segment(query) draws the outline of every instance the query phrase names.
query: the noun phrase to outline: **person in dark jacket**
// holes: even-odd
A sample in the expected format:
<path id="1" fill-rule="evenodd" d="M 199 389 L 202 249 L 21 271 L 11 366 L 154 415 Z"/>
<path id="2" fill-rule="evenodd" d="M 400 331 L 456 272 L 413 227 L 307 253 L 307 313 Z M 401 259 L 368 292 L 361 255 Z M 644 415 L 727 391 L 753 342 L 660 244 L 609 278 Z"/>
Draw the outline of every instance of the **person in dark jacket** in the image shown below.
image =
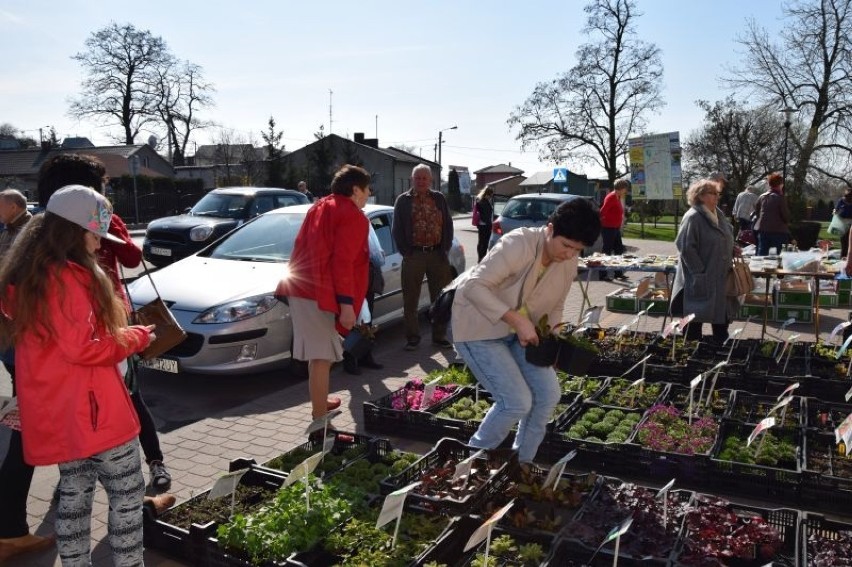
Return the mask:
<path id="1" fill-rule="evenodd" d="M 844 221 L 845 229 L 840 237 L 841 249 L 841 258 L 847 258 L 849 248 L 850 228 L 852 225 L 852 188 L 847 188 L 842 198 L 838 200 L 835 208 L 834 213 Z"/>
<path id="2" fill-rule="evenodd" d="M 392 232 L 396 245 L 403 257 L 401 274 L 406 341 L 405 350 L 416 350 L 420 342 L 418 307 L 422 283 L 425 275 L 428 282 L 430 298 L 433 303 L 441 290 L 452 280 L 452 272 L 448 257 L 453 238 L 453 222 L 445 197 L 441 192 L 432 190 L 432 175 L 430 167 L 421 163 L 412 170 L 412 189 L 398 196 L 395 203 Z M 432 323 L 432 344 L 441 348 L 452 348 L 452 344 L 446 339 L 447 324 Z"/>
<path id="3" fill-rule="evenodd" d="M 768 255 L 771 248 L 775 249 L 777 253 L 781 252 L 782 247 L 790 241 L 790 233 L 788 224 L 790 220 L 790 212 L 783 194 L 784 181 L 782 176 L 777 173 L 773 173 L 768 176 L 769 189 L 759 197 L 755 206 L 755 214 L 757 218 L 753 229 L 758 233 L 758 244 L 757 255 L 762 256 Z"/>
<path id="4" fill-rule="evenodd" d="M 492 226 L 494 210 L 493 201 L 493 189 L 490 187 L 486 187 L 479 192 L 476 198 L 474 206 L 476 208 L 478 220 L 477 225 L 478 237 L 477 248 L 478 262 L 481 262 L 487 252 Z"/>

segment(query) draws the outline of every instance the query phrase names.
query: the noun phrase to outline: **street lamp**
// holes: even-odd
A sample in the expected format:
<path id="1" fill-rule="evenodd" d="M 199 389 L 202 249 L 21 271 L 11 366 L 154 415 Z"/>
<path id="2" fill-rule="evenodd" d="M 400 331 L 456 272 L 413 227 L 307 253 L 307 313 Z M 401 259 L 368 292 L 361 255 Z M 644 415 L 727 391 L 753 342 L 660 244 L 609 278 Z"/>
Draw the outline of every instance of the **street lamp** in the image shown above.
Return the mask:
<path id="1" fill-rule="evenodd" d="M 791 124 L 791 117 L 793 113 L 798 112 L 798 109 L 787 106 L 781 110 L 785 116 L 784 126 L 785 132 L 783 150 L 782 179 L 786 183 L 786 176 L 788 157 L 788 143 L 789 131 Z"/>
<path id="2" fill-rule="evenodd" d="M 438 154 L 439 176 L 439 188 L 440 186 L 440 177 L 442 170 L 442 165 L 441 167 L 442 159 L 442 135 L 444 131 L 453 130 L 457 129 L 457 125 L 453 126 L 439 131 L 438 146 Z"/>

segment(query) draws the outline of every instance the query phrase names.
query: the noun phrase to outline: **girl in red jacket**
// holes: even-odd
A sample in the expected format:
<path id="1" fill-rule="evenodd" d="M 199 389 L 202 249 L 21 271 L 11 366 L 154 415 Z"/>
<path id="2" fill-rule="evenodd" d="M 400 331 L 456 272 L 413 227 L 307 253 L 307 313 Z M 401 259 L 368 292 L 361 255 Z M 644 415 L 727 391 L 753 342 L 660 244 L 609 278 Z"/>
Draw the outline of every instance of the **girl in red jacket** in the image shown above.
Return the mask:
<path id="1" fill-rule="evenodd" d="M 58 190 L 49 200 L 45 214 L 36 216 L 19 236 L 0 272 L 0 299 L 5 317 L 0 317 L 0 340 L 16 347 L 17 392 L 25 460 L 32 466 L 58 464 L 60 473 L 60 495 L 56 521 L 57 543 L 63 565 L 90 564 L 90 531 L 92 500 L 97 479 L 105 487 L 109 501 L 109 540 L 116 565 L 142 565 L 142 508 L 144 485 L 138 446 L 139 424 L 122 378 L 124 371 L 118 367 L 132 354 L 143 350 L 154 337 L 153 327 L 127 326 L 127 314 L 109 279 L 98 266 L 96 255 L 102 238 L 114 239 L 108 232 L 112 211 L 107 199 L 89 187 L 71 185 Z"/>

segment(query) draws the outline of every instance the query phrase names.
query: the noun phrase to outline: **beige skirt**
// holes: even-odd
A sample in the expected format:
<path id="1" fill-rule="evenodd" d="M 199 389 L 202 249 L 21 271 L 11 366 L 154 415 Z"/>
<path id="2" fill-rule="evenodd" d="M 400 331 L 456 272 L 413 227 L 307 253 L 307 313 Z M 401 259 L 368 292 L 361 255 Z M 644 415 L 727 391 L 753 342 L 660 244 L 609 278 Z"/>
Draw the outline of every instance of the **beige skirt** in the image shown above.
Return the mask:
<path id="1" fill-rule="evenodd" d="M 292 355 L 294 359 L 306 361 L 315 360 L 328 360 L 334 362 L 342 361 L 343 356 L 342 338 L 337 332 L 335 326 L 335 314 L 320 310 L 316 301 L 308 299 L 295 297 L 288 297 L 293 330 L 293 346 Z"/>

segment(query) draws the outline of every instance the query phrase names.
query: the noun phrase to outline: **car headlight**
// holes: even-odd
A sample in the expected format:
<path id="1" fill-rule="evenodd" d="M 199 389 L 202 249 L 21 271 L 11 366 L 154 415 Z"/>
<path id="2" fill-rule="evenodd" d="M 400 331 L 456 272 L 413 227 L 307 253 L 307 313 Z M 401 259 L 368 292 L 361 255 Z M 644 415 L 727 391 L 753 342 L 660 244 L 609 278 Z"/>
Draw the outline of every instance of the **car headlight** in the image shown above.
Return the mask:
<path id="1" fill-rule="evenodd" d="M 273 308 L 278 302 L 273 295 L 262 295 L 236 301 L 213 307 L 205 311 L 196 318 L 192 323 L 201 324 L 206 324 L 227 323 L 240 321 L 263 314 Z"/>
<path id="2" fill-rule="evenodd" d="M 197 226 L 191 229 L 189 235 L 191 240 L 194 241 L 199 242 L 207 240 L 213 232 L 213 227 L 205 225 L 201 226 Z"/>

